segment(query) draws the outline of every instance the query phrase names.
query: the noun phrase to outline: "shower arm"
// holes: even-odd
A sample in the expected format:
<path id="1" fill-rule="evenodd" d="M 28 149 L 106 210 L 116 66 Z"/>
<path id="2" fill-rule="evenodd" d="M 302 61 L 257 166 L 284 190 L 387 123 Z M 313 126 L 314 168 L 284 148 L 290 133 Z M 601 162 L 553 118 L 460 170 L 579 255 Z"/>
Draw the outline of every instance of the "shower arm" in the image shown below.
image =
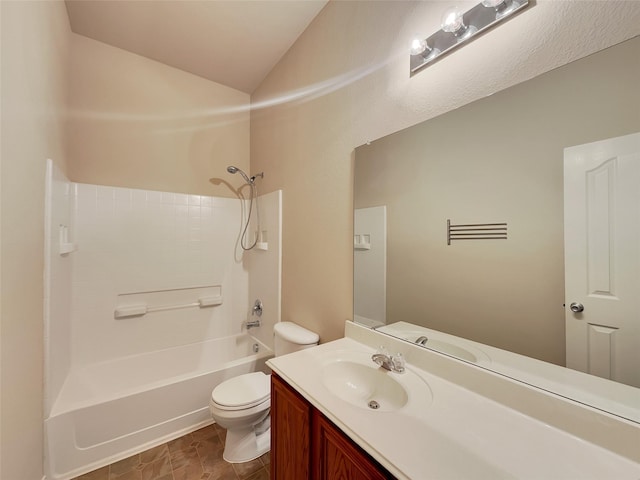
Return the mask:
<path id="1" fill-rule="evenodd" d="M 264 178 L 264 172 L 259 173 L 250 177 L 247 176 L 242 170 L 237 167 L 233 166 L 229 166 L 228 168 L 227 166 L 227 171 L 232 174 L 239 173 L 244 179 L 247 183 L 248 184 L 253 186 L 255 181 L 257 177 Z"/>
<path id="2" fill-rule="evenodd" d="M 259 173 L 254 175 L 250 177 L 249 182 L 251 184 L 253 184 L 255 181 L 257 177 L 264 178 L 264 173 L 262 172 Z"/>

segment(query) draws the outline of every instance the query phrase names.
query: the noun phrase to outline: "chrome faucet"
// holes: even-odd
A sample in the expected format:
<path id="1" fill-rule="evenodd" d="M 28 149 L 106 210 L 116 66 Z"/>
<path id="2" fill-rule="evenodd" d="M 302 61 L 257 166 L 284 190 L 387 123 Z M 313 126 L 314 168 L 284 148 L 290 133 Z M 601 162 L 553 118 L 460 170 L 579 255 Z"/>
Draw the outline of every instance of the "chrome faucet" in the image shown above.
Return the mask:
<path id="1" fill-rule="evenodd" d="M 401 373 L 405 371 L 404 359 L 401 353 L 398 353 L 394 355 L 391 355 L 387 353 L 377 353 L 372 355 L 372 359 L 376 364 L 385 369 L 389 371 L 397 373 Z"/>
<path id="2" fill-rule="evenodd" d="M 261 318 L 263 311 L 263 305 L 260 299 L 256 299 L 256 300 L 252 308 L 251 316 L 252 314 L 252 316 L 256 315 Z"/>
<path id="3" fill-rule="evenodd" d="M 247 329 L 248 330 L 254 327 L 259 327 L 261 326 L 261 322 L 260 319 L 255 319 L 257 320 L 252 320 L 243 322 L 243 324 Z"/>
<path id="4" fill-rule="evenodd" d="M 261 327 L 261 322 L 260 318 L 263 312 L 263 305 L 260 299 L 256 299 L 252 307 L 251 312 L 251 317 L 257 316 L 258 318 L 253 319 L 243 322 L 243 326 L 245 326 L 248 330 L 254 327 Z"/>
<path id="5" fill-rule="evenodd" d="M 428 342 L 428 338 L 425 336 L 419 336 L 415 341 L 415 343 L 424 346 Z"/>

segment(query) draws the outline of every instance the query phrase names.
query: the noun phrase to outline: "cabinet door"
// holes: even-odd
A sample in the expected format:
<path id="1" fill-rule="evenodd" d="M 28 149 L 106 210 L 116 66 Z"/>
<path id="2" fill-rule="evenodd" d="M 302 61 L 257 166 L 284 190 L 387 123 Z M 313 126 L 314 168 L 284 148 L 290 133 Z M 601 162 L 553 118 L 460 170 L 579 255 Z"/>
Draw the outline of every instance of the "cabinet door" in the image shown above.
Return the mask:
<path id="1" fill-rule="evenodd" d="M 302 480 L 309 479 L 310 459 L 310 405 L 277 376 L 272 373 L 271 398 L 271 480 Z"/>
<path id="2" fill-rule="evenodd" d="M 394 479 L 365 452 L 354 444 L 334 425 L 323 415 L 314 409 L 313 414 L 313 464 L 314 480 L 373 480 Z"/>

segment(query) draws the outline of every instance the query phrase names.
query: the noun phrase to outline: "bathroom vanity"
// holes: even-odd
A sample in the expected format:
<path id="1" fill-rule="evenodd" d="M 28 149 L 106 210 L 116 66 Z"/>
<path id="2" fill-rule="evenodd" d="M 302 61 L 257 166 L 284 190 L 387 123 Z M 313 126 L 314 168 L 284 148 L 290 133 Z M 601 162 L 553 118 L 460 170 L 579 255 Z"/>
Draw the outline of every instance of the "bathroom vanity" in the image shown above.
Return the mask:
<path id="1" fill-rule="evenodd" d="M 310 403 L 277 375 L 273 373 L 271 395 L 272 442 L 271 454 L 272 478 L 280 480 L 296 480 L 308 478 L 321 479 L 341 478 L 369 480 L 380 480 L 393 477 Z"/>
<path id="2" fill-rule="evenodd" d="M 478 479 L 521 478 L 640 479 L 640 424 L 602 412 L 455 359 L 347 322 L 345 338 L 268 361 L 273 371 L 272 382 L 272 479 L 388 478 L 411 479 L 473 478 Z M 392 353 L 402 353 L 407 362 L 403 373 L 387 371 L 370 360 L 380 345 Z"/>

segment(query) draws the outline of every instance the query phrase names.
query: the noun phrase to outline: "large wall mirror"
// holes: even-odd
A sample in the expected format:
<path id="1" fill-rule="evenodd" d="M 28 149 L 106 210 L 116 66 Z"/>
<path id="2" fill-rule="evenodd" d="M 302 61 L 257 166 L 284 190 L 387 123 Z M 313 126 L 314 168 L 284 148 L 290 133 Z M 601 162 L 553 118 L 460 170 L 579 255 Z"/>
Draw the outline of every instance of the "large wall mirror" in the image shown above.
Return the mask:
<path id="1" fill-rule="evenodd" d="M 640 129 L 640 36 L 622 43 L 445 114 L 355 149 L 354 210 L 354 320 L 415 342 L 420 336 L 425 347 L 444 346 L 444 352 L 517 378 L 520 366 L 526 370 L 526 359 L 534 359 L 524 381 L 555 391 L 565 383 L 565 395 L 640 423 L 640 233 L 640 176 L 636 173 L 622 173 L 618 181 L 606 160 L 617 154 L 596 153 L 606 159 L 578 174 L 578 185 L 587 185 L 590 209 L 586 212 L 565 204 L 565 165 L 570 154 L 583 155 L 577 146 L 623 137 L 637 148 Z M 573 242 L 565 252 L 565 220 L 586 218 L 594 235 L 589 247 L 592 268 L 593 297 L 615 297 L 620 286 L 616 276 L 622 268 L 637 287 L 625 313 L 626 328 L 587 320 L 593 308 L 582 300 L 565 296 L 565 254 L 573 255 Z M 607 212 L 621 203 L 611 187 L 627 182 L 632 190 L 624 224 L 635 222 L 631 245 L 620 249 L 613 236 L 622 225 L 614 226 Z M 473 239 L 447 241 L 447 220 L 456 225 L 505 224 L 506 238 Z M 588 362 L 599 356 L 609 365 L 594 374 L 607 380 L 564 368 L 576 341 L 585 348 Z M 575 341 L 569 322 L 578 322 L 580 339 Z M 584 304 L 585 312 L 571 312 L 570 303 Z M 640 157 L 626 154 L 623 161 L 640 164 Z M 635 340 L 626 340 L 620 335 L 632 330 Z M 594 366 L 568 365 L 587 372 Z M 624 376 L 619 374 L 621 362 L 628 362 Z M 595 251 L 605 244 L 613 250 Z M 555 377 L 545 384 L 544 377 Z"/>

